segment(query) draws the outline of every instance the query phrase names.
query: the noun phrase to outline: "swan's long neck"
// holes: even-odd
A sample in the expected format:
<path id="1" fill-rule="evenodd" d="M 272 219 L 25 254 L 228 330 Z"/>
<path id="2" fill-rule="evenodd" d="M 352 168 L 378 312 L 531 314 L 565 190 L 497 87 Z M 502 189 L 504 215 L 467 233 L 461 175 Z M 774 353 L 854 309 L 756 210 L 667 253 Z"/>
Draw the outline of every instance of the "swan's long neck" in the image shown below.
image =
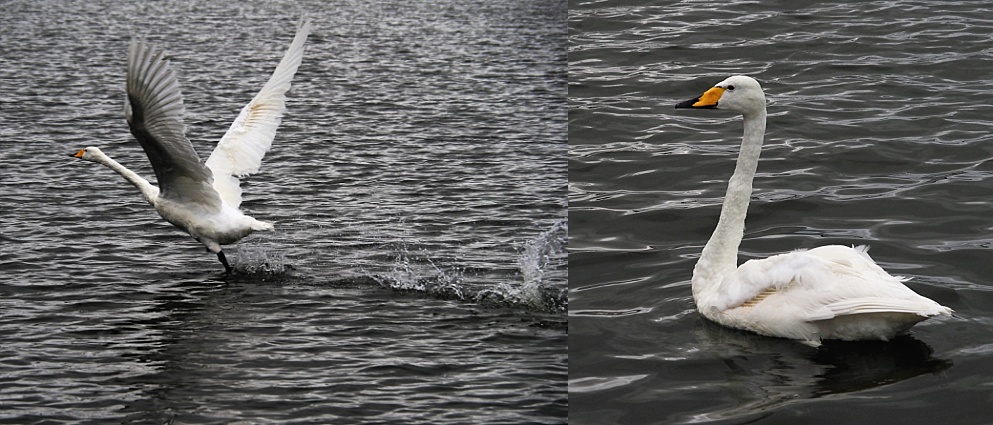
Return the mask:
<path id="1" fill-rule="evenodd" d="M 736 271 L 738 249 L 743 236 L 746 215 L 752 189 L 752 183 L 756 170 L 763 142 L 766 124 L 766 113 L 764 108 L 759 112 L 744 115 L 744 133 L 742 143 L 734 172 L 729 181 L 718 224 L 712 236 L 705 246 L 695 267 L 692 282 L 694 298 L 699 305 L 703 292 L 714 291 L 725 275 Z"/>
<path id="2" fill-rule="evenodd" d="M 114 160 L 104 154 L 101 154 L 95 157 L 98 162 L 115 171 L 140 190 L 143 196 L 150 204 L 154 205 L 159 193 L 159 189 L 143 178 Z"/>

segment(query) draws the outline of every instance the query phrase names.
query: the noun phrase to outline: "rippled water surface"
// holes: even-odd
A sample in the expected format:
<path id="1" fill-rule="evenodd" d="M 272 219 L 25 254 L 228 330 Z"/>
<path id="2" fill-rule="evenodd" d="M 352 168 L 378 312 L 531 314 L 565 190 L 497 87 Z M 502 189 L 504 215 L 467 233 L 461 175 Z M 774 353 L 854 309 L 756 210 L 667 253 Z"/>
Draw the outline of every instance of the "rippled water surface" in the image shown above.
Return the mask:
<path id="1" fill-rule="evenodd" d="M 566 3 L 561 1 L 275 2 L 68 2 L 41 0 L 3 2 L 0 43 L 0 423 L 180 423 L 562 423 L 567 413 L 566 288 Z M 260 172 L 244 181 L 246 213 L 276 224 L 276 233 L 257 233 L 225 249 L 238 272 L 226 277 L 216 258 L 191 238 L 164 222 L 120 176 L 97 164 L 70 159 L 66 154 L 94 145 L 144 177 L 154 177 L 141 149 L 129 134 L 123 114 L 124 51 L 130 38 L 141 35 L 168 51 L 186 98 L 188 135 L 203 158 L 267 78 L 287 47 L 302 15 L 313 19 L 315 28 L 289 95 L 288 112 Z"/>
<path id="2" fill-rule="evenodd" d="M 993 24 L 985 2 L 705 2 L 642 2 L 612 0 L 570 3 L 569 45 L 570 143 L 569 186 L 570 268 L 569 295 L 570 424 L 708 423 L 946 423 L 993 423 L 993 200 L 993 109 L 988 88 L 993 86 Z M 704 321 L 695 311 L 689 284 L 693 265 L 715 224 L 741 136 L 741 119 L 727 112 L 673 110 L 673 104 L 695 97 L 730 74 L 750 74 L 762 82 L 770 102 L 767 136 L 754 187 L 740 261 L 822 244 L 871 245 L 873 258 L 893 274 L 912 277 L 907 286 L 957 311 L 953 318 L 930 320 L 915 327 L 911 335 L 889 343 L 840 343 L 816 350 L 792 342 L 728 330 Z"/>

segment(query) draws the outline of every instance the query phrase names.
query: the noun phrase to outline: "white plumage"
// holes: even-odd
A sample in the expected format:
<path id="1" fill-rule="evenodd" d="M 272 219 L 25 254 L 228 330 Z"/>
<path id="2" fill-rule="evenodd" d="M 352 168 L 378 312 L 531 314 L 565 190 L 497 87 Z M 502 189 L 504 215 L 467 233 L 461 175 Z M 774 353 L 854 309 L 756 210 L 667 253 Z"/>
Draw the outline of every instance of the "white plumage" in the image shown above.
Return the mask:
<path id="1" fill-rule="evenodd" d="M 186 134 L 182 119 L 185 109 L 179 84 L 162 51 L 140 41 L 132 41 L 128 50 L 127 79 L 125 113 L 130 129 L 148 157 L 157 179 L 157 187 L 107 156 L 97 147 L 88 147 L 71 156 L 103 164 L 117 172 L 139 189 L 144 197 L 164 219 L 188 233 L 216 254 L 228 273 L 231 269 L 220 246 L 232 243 L 257 230 L 273 230 L 273 224 L 257 220 L 240 212 L 241 197 L 240 178 L 259 171 L 263 157 L 270 148 L 285 110 L 286 93 L 302 60 L 304 45 L 312 26 L 304 21 L 284 56 L 265 86 L 241 112 L 206 162 L 202 163 Z"/>
<path id="2" fill-rule="evenodd" d="M 240 207 L 241 197 L 240 178 L 259 171 L 263 157 L 270 148 L 285 110 L 286 93 L 290 87 L 292 79 L 301 63 L 306 39 L 310 29 L 310 23 L 306 22 L 300 29 L 281 61 L 264 87 L 242 110 L 205 163 L 214 173 L 215 179 L 213 186 L 225 202 L 236 208 Z"/>
<path id="3" fill-rule="evenodd" d="M 752 259 L 737 267 L 737 252 L 742 238 L 752 182 L 763 142 L 766 122 L 765 96 L 759 83 L 750 77 L 734 76 L 721 82 L 698 98 L 677 104 L 676 108 L 725 109 L 740 113 L 744 116 L 744 135 L 736 168 L 730 180 L 718 224 L 695 266 L 692 281 L 693 296 L 699 311 L 709 319 L 730 327 L 748 330 L 764 335 L 797 339 L 809 345 L 818 346 L 823 339 L 858 340 L 888 340 L 910 329 L 914 324 L 933 316 L 951 314 L 952 310 L 916 293 L 903 284 L 904 280 L 888 274 L 869 257 L 866 246 L 852 247 L 832 245 L 782 254 L 763 259 Z"/>

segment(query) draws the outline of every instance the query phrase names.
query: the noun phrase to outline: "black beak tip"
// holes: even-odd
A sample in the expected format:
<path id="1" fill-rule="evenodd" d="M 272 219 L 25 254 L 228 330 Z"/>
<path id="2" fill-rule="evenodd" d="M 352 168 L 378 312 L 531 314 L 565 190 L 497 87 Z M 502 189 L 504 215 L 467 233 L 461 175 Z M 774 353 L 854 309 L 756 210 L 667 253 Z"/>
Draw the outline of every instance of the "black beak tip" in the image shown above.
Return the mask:
<path id="1" fill-rule="evenodd" d="M 693 108 L 693 105 L 699 101 L 699 98 L 695 98 L 676 104 L 675 107 L 676 109 L 687 108 Z"/>
<path id="2" fill-rule="evenodd" d="M 676 109 L 688 108 L 686 109 L 717 109 L 717 104 L 707 105 L 696 105 L 701 100 L 698 98 L 688 100 L 677 104 L 675 106 Z"/>

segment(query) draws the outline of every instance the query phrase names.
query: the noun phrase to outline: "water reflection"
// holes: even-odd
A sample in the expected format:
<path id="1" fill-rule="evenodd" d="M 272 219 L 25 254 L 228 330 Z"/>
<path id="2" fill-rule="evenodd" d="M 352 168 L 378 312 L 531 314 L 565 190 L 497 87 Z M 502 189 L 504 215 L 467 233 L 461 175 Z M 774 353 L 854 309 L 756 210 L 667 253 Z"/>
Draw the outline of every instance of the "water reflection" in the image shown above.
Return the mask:
<path id="1" fill-rule="evenodd" d="M 820 347 L 815 349 L 791 340 L 765 337 L 704 321 L 698 335 L 707 352 L 717 355 L 725 367 L 727 381 L 722 384 L 728 395 L 737 402 L 732 407 L 690 416 L 689 422 L 702 422 L 746 416 L 762 416 L 789 403 L 839 394 L 870 390 L 931 373 L 938 373 L 952 367 L 952 361 L 933 357 L 933 349 L 924 342 L 909 335 L 900 336 L 888 342 L 878 341 L 845 342 L 841 341 L 827 341 Z"/>

